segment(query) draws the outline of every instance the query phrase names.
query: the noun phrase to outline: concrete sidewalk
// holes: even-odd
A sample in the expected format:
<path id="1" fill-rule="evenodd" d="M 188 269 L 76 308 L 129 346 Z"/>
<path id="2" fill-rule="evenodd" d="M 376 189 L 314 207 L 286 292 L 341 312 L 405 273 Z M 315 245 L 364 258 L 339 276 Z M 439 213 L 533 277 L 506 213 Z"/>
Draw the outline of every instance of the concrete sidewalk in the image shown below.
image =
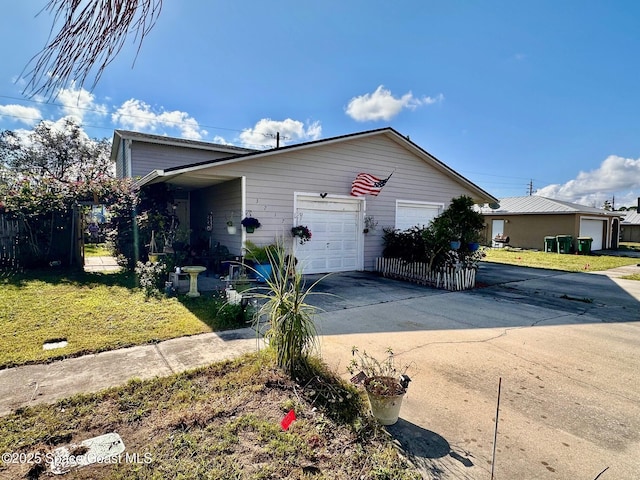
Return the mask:
<path id="1" fill-rule="evenodd" d="M 244 353 L 256 350 L 261 342 L 252 328 L 239 329 L 178 338 L 158 343 L 115 350 L 42 364 L 30 365 L 0 370 L 0 415 L 6 415 L 16 408 L 43 403 L 51 403 L 74 394 L 96 392 L 106 388 L 121 385 L 134 378 L 143 379 L 164 376 L 207 365 L 214 362 L 236 357 Z"/>
<path id="2" fill-rule="evenodd" d="M 117 263 L 115 258 L 111 256 L 96 256 L 94 257 L 85 257 L 85 261 L 84 270 L 87 272 L 112 272 L 119 271 L 121 268 Z"/>

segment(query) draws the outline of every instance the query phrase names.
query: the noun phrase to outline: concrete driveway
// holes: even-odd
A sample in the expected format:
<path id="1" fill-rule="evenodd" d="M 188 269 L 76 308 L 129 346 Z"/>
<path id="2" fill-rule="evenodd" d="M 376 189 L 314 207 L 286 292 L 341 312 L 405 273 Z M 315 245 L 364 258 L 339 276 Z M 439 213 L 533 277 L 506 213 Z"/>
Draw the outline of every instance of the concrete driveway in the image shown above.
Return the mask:
<path id="1" fill-rule="evenodd" d="M 318 319 L 323 359 L 338 372 L 345 372 L 353 345 L 379 355 L 391 346 L 400 362 L 412 365 L 408 373 L 413 379 L 402 408 L 400 421 L 388 430 L 425 473 L 425 478 L 450 479 L 490 479 L 499 378 L 502 378 L 495 470 L 495 479 L 589 479 L 611 480 L 640 478 L 640 282 L 616 279 L 616 275 L 562 272 L 482 263 L 478 279 L 483 288 L 465 292 L 447 292 L 381 278 L 365 273 L 335 274 L 323 280 L 315 289 L 333 294 L 312 296 L 312 301 L 326 310 Z M 640 267 L 625 267 L 630 271 L 640 271 Z"/>

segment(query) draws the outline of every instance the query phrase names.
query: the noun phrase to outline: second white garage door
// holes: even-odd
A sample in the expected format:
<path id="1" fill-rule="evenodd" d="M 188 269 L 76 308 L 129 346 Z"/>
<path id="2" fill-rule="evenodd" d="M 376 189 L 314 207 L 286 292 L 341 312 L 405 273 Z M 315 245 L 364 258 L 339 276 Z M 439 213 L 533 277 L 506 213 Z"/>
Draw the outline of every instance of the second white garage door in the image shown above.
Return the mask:
<path id="1" fill-rule="evenodd" d="M 591 247 L 591 250 L 601 250 L 603 247 L 603 235 L 605 222 L 604 220 L 586 219 L 580 219 L 580 237 L 590 237 L 593 239 Z"/>
<path id="2" fill-rule="evenodd" d="M 302 273 L 319 273 L 361 270 L 363 266 L 363 256 L 361 228 L 361 216 L 362 202 L 357 199 L 343 198 L 323 199 L 319 197 L 298 196 L 296 203 L 296 222 L 309 228 L 312 234 L 311 240 L 302 245 L 296 242 L 294 251 L 299 262 L 298 266 Z"/>

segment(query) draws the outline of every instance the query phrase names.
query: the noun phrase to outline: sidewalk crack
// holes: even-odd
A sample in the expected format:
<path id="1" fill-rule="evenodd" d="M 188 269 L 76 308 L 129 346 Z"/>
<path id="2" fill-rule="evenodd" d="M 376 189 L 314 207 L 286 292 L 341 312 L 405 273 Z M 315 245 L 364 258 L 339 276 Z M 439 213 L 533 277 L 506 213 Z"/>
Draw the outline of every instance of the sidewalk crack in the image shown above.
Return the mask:
<path id="1" fill-rule="evenodd" d="M 154 344 L 154 347 L 156 351 L 166 366 L 172 374 L 178 373 L 171 367 L 171 366 L 162 352 L 158 347 L 158 343 Z"/>

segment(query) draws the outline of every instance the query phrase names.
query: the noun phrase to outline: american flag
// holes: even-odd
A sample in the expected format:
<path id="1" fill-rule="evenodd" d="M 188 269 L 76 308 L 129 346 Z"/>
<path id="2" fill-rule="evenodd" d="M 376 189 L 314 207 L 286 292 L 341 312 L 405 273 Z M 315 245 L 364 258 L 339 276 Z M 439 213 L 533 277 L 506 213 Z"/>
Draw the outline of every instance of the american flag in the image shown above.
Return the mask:
<path id="1" fill-rule="evenodd" d="M 359 173 L 352 183 L 351 196 L 359 196 L 369 194 L 376 196 L 378 195 L 389 179 L 391 175 L 385 179 L 381 179 L 373 175 L 365 173 Z"/>

